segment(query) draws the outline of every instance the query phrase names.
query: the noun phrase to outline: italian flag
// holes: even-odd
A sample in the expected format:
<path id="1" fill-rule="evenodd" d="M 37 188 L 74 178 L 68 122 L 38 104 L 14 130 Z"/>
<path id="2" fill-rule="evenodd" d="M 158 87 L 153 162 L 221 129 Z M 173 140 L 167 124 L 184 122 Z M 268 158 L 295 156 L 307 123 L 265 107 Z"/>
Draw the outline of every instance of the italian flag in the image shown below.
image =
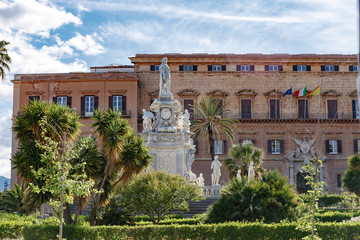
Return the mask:
<path id="1" fill-rule="evenodd" d="M 294 95 L 296 97 L 306 96 L 306 91 L 307 93 L 306 89 L 306 85 L 305 88 L 301 89 L 302 90 L 297 90 Z"/>

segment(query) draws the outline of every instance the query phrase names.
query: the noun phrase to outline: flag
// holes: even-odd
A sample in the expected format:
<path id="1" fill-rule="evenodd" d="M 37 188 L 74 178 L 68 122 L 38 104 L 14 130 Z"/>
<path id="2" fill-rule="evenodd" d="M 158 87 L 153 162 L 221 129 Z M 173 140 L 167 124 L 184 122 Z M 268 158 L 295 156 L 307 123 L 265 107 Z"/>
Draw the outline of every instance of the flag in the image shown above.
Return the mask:
<path id="1" fill-rule="evenodd" d="M 306 94 L 306 85 L 305 88 L 300 90 L 297 90 L 294 95 L 295 97 L 299 97 L 307 95 Z"/>
<path id="2" fill-rule="evenodd" d="M 283 96 L 288 95 L 292 95 L 292 88 L 288 89 L 283 95 Z"/>
<path id="3" fill-rule="evenodd" d="M 307 92 L 306 95 L 320 95 L 320 86 L 317 87 L 311 91 Z"/>

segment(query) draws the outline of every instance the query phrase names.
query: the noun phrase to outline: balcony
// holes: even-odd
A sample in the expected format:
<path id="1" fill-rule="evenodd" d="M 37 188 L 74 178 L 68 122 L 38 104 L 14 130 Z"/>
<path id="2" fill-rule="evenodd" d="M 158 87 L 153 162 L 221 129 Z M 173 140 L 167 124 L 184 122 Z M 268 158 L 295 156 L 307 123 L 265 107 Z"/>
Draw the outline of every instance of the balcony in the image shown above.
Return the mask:
<path id="1" fill-rule="evenodd" d="M 327 113 L 310 113 L 306 114 L 290 113 L 275 114 L 265 113 L 258 113 L 244 114 L 246 115 L 239 113 L 226 113 L 222 116 L 225 118 L 230 118 L 237 119 L 245 121 L 260 120 L 275 120 L 273 121 L 280 120 L 357 120 L 352 113 L 338 113 L 331 116 Z"/>
<path id="2" fill-rule="evenodd" d="M 78 110 L 75 110 L 75 111 L 80 118 L 91 118 L 92 115 L 85 115 L 85 113 Z M 122 113 L 122 117 L 125 118 L 131 118 L 131 113 L 130 109 L 129 111 L 124 111 L 123 109 Z"/>

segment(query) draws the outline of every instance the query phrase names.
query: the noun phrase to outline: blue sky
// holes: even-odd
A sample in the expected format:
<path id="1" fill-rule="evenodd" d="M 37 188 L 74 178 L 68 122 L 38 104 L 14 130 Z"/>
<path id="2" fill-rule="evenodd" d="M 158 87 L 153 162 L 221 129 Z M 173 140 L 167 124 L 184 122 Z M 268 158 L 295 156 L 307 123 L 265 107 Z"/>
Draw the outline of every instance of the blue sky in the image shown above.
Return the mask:
<path id="1" fill-rule="evenodd" d="M 358 52 L 357 39 L 357 23 L 356 0 L 214 0 L 210 1 L 146 0 L 117 1 L 105 0 L 1 0 L 0 5 L 0 39 L 11 42 L 9 53 L 13 61 L 5 82 L 0 83 L 0 175 L 10 177 L 11 124 L 12 100 L 12 86 L 10 82 L 16 73 L 24 73 L 88 71 L 90 66 L 102 66 L 114 63 L 121 64 L 130 64 L 128 58 L 138 53 L 291 53 L 346 54 Z"/>

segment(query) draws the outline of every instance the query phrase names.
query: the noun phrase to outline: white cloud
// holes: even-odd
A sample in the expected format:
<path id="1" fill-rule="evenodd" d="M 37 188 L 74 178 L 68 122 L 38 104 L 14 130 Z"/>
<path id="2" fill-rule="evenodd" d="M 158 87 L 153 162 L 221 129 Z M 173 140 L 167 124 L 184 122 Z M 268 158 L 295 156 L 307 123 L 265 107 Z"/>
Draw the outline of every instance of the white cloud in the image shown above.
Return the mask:
<path id="1" fill-rule="evenodd" d="M 94 33 L 90 35 L 88 34 L 84 36 L 79 33 L 76 33 L 75 37 L 72 38 L 65 42 L 65 45 L 73 47 L 81 51 L 86 55 L 97 55 L 104 52 L 105 51 L 103 46 L 97 42 L 103 40 L 95 33 Z"/>
<path id="2" fill-rule="evenodd" d="M 2 102 L 6 101 L 11 102 L 12 100 L 13 91 L 13 87 L 12 84 L 6 81 L 4 82 L 0 82 L 0 98 Z"/>
<path id="3" fill-rule="evenodd" d="M 80 19 L 72 14 L 51 4 L 51 3 L 47 1 L 23 0 L 19 0 L 9 1 L 10 0 L 0 3 L 0 22 L 2 22 L 2 30 L 11 29 L 17 32 L 22 33 L 36 34 L 37 35 L 48 36 L 51 29 L 56 29 L 65 24 L 73 23 L 77 25 L 82 23 Z"/>
<path id="4" fill-rule="evenodd" d="M 10 130 L 11 122 L 11 111 L 7 111 L 2 113 L 2 117 L 0 117 L 0 176 L 4 176 L 10 178 L 11 166 L 10 166 L 11 144 L 11 128 Z"/>

